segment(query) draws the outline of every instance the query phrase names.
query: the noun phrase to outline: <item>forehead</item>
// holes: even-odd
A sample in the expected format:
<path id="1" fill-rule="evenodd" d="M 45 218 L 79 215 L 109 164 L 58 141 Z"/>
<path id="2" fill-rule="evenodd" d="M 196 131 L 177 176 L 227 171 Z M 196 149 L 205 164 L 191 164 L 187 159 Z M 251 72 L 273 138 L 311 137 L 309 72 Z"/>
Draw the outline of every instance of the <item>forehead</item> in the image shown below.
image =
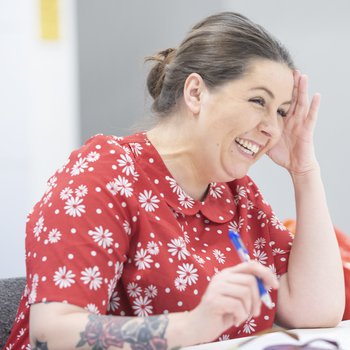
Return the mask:
<path id="1" fill-rule="evenodd" d="M 245 94 L 254 89 L 263 87 L 271 91 L 276 98 L 276 99 L 285 101 L 291 99 L 294 83 L 293 72 L 286 64 L 267 60 L 253 60 L 248 66 L 248 68 L 241 78 L 230 82 L 227 87 L 230 91 L 234 90 L 243 94 Z"/>
<path id="2" fill-rule="evenodd" d="M 292 93 L 294 82 L 293 76 L 293 72 L 287 65 L 283 63 L 266 60 L 254 60 L 248 67 L 246 74 L 243 77 L 247 85 L 256 84 L 263 84 L 273 90 L 283 88 L 287 94 L 289 90 L 291 94 Z"/>
<path id="3" fill-rule="evenodd" d="M 258 78 L 264 78 L 268 77 L 272 78 L 276 78 L 281 75 L 285 78 L 290 79 L 293 83 L 293 73 L 292 69 L 288 67 L 285 63 L 262 59 L 258 60 L 253 60 L 248 64 L 246 72 L 243 77 Z"/>

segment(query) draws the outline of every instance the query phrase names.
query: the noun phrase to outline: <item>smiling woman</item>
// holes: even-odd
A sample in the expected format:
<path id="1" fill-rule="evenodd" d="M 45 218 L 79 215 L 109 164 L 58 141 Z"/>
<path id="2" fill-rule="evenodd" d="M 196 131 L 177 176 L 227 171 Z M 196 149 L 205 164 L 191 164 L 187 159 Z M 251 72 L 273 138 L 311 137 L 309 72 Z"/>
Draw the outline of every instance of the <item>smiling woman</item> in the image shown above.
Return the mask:
<path id="1" fill-rule="evenodd" d="M 148 77 L 149 92 L 154 99 L 153 111 L 160 118 L 152 129 L 124 137 L 96 135 L 71 154 L 68 161 L 50 179 L 44 196 L 29 215 L 26 230 L 27 285 L 7 348 L 18 349 L 31 345 L 32 349 L 54 349 L 81 348 L 106 349 L 113 347 L 139 349 L 167 349 L 211 341 L 246 336 L 271 327 L 275 321 L 292 328 L 334 326 L 341 320 L 344 304 L 344 288 L 339 251 L 327 207 L 318 164 L 313 148 L 313 135 L 319 103 L 317 94 L 309 105 L 307 94 L 307 77 L 296 71 L 289 55 L 282 45 L 261 27 L 240 14 L 224 12 L 209 17 L 195 25 L 178 48 L 164 50 L 147 60 L 156 61 Z M 290 173 L 295 191 L 298 221 L 296 240 L 278 219 L 247 172 L 264 153 Z M 242 262 L 232 248 L 228 230 L 238 231 L 253 261 Z M 270 293 L 272 308 L 262 304 L 256 276 Z"/>
<path id="2" fill-rule="evenodd" d="M 289 67 L 284 64 L 264 59 L 259 60 L 255 59 L 248 65 L 243 76 L 239 79 L 226 82 L 214 88 L 209 88 L 202 77 L 197 73 L 191 73 L 186 80 L 184 87 L 182 101 L 187 111 L 161 121 L 158 126 L 147 133 L 148 137 L 163 157 L 166 166 L 175 177 L 183 189 L 195 199 L 200 199 L 204 198 L 209 182 L 225 182 L 240 178 L 246 175 L 251 165 L 275 145 L 280 138 L 284 125 L 283 117 L 287 114 L 293 90 L 293 73 Z M 187 184 L 185 178 L 191 178 L 196 179 L 196 184 Z M 173 132 L 175 127 L 178 131 L 175 136 Z"/>

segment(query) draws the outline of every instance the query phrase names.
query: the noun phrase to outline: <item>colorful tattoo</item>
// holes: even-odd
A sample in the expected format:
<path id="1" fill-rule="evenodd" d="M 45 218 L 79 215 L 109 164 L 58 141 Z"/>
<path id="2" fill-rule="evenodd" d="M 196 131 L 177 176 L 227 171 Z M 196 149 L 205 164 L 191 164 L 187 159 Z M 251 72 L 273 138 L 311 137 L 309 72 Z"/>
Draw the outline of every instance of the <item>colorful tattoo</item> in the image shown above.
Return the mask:
<path id="1" fill-rule="evenodd" d="M 48 350 L 48 347 L 46 342 L 41 342 L 37 340 L 36 339 L 35 346 L 31 349 L 34 350 Z"/>
<path id="2" fill-rule="evenodd" d="M 92 347 L 92 350 L 105 350 L 112 346 L 122 348 L 125 342 L 130 344 L 133 350 L 167 350 L 167 342 L 164 338 L 165 333 L 168 323 L 168 319 L 165 315 L 146 317 L 148 318 L 131 318 L 93 315 L 89 315 L 89 320 L 84 332 L 79 333 L 81 338 L 76 347 L 80 347 L 86 344 Z"/>

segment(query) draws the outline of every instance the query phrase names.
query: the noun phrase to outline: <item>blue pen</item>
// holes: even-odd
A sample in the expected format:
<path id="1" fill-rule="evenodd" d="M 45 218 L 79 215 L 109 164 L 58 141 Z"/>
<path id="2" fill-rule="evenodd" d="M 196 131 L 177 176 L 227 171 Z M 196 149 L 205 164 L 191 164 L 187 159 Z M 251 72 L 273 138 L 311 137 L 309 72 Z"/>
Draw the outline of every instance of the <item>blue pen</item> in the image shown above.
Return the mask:
<path id="1" fill-rule="evenodd" d="M 242 262 L 246 262 L 250 260 L 250 258 L 249 254 L 240 237 L 240 235 L 232 230 L 229 230 L 229 237 L 233 244 Z M 262 302 L 270 309 L 274 308 L 273 307 L 273 304 L 270 296 L 266 290 L 261 279 L 262 278 L 256 277 L 257 282 Z"/>

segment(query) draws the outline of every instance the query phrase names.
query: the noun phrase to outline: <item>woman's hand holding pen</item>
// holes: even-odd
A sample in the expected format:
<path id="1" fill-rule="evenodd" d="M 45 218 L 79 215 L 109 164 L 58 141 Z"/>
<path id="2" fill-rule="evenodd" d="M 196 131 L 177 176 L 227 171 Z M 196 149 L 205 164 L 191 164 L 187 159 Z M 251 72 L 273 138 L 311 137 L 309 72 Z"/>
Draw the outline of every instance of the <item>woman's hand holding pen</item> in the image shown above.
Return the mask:
<path id="1" fill-rule="evenodd" d="M 193 322 L 198 326 L 200 331 L 208 336 L 208 341 L 213 340 L 228 328 L 232 326 L 238 326 L 251 316 L 256 317 L 260 314 L 261 304 L 261 299 L 258 288 L 256 277 L 260 277 L 268 290 L 270 288 L 277 289 L 279 284 L 273 272 L 268 268 L 255 261 L 251 261 L 241 263 L 235 266 L 224 269 L 215 275 L 210 282 L 198 306 L 189 313 L 194 317 Z"/>
<path id="2" fill-rule="evenodd" d="M 269 157 L 277 164 L 285 168 L 293 175 L 302 175 L 319 168 L 314 149 L 313 135 L 317 119 L 318 111 L 320 103 L 320 94 L 315 94 L 312 99 L 311 104 L 309 104 L 308 93 L 308 79 L 306 75 L 301 75 L 299 71 L 294 71 L 294 87 L 293 91 L 292 102 L 284 121 L 284 129 L 280 140 L 268 153 Z"/>

